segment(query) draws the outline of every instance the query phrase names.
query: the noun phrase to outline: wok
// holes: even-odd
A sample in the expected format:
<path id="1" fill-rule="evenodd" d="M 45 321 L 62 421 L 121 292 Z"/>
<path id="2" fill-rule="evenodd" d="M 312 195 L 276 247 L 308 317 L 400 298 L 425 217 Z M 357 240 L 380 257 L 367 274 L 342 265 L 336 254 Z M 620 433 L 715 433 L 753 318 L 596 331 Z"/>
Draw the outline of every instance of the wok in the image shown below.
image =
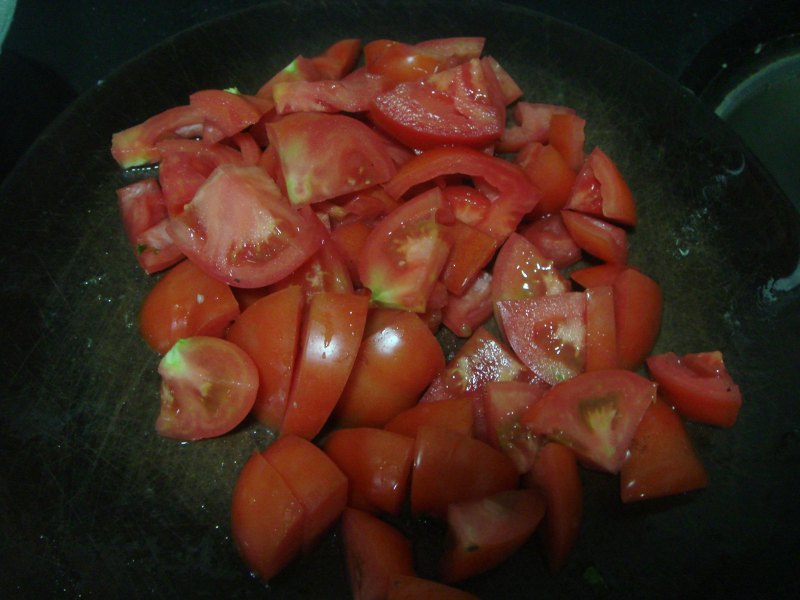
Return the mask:
<path id="1" fill-rule="evenodd" d="M 158 410 L 157 357 L 140 341 L 136 323 L 138 307 L 153 283 L 135 264 L 118 219 L 114 190 L 131 179 L 117 168 L 109 156 L 110 134 L 187 99 L 189 93 L 202 88 L 235 86 L 250 92 L 299 53 L 312 55 L 341 37 L 420 39 L 458 35 L 485 35 L 488 49 L 520 83 L 528 100 L 571 105 L 587 120 L 587 145 L 599 145 L 617 162 L 638 199 L 641 221 L 631 238 L 631 261 L 662 284 L 665 298 L 664 327 L 656 351 L 690 352 L 721 349 L 746 398 L 737 425 L 729 431 L 691 424 L 688 429 L 711 478 L 707 491 L 628 507 L 619 504 L 616 478 L 585 471 L 586 511 L 579 538 L 563 573 L 549 575 L 536 542 L 531 542 L 505 565 L 464 585 L 482 598 L 573 597 L 620 598 L 794 596 L 800 589 L 793 576 L 800 560 L 800 479 L 797 466 L 800 459 L 800 295 L 797 288 L 799 216 L 739 139 L 684 89 L 636 57 L 583 31 L 530 11 L 493 2 L 351 2 L 343 3 L 273 2 L 206 24 L 171 38 L 114 73 L 74 103 L 38 140 L 0 189 L 3 350 L 0 407 L 0 596 L 5 597 L 128 597 L 347 598 L 349 593 L 337 534 L 330 535 L 315 553 L 298 561 L 266 586 L 249 576 L 234 551 L 227 526 L 230 495 L 238 470 L 251 452 L 269 443 L 271 434 L 251 423 L 222 438 L 187 445 L 159 438 L 152 427 Z M 433 576 L 440 532 L 434 524 L 408 522 L 406 530 L 418 545 L 420 575 Z"/>

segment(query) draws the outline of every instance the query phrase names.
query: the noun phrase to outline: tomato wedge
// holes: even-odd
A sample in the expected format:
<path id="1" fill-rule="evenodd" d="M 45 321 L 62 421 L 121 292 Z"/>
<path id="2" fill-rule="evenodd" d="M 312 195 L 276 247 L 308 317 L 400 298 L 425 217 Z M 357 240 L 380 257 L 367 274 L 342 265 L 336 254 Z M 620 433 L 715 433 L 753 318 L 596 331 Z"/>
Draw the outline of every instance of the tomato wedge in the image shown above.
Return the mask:
<path id="1" fill-rule="evenodd" d="M 742 403 L 741 391 L 728 372 L 724 364 L 722 353 L 715 351 L 678 356 L 673 352 L 650 357 L 646 362 L 649 373 L 684 417 L 690 420 L 722 427 L 730 427 L 736 422 Z"/>
<path id="2" fill-rule="evenodd" d="M 383 427 L 387 430 L 415 438 L 421 426 L 439 426 L 469 436 L 473 435 L 474 416 L 472 399 L 468 397 L 460 397 L 433 402 L 420 403 L 396 415 Z"/>
<path id="3" fill-rule="evenodd" d="M 621 370 L 605 370 L 580 374 L 553 387 L 524 414 L 521 421 L 536 433 L 558 441 L 570 447 L 589 465 L 613 473 L 619 472 L 634 433 L 646 410 L 656 399 L 656 385 L 631 371 Z"/>
<path id="4" fill-rule="evenodd" d="M 565 208 L 583 212 L 626 225 L 632 226 L 636 224 L 636 208 L 633 196 L 627 184 L 614 163 L 600 148 L 595 148 L 586 159 L 577 177 L 575 184 Z"/>
<path id="5" fill-rule="evenodd" d="M 537 528 L 545 513 L 545 500 L 538 491 L 531 489 L 518 489 L 505 491 L 477 500 L 452 503 L 447 510 L 448 529 L 445 549 L 440 567 L 441 579 L 446 582 L 458 582 L 485 572 L 502 563 L 524 544 Z"/>
<path id="6" fill-rule="evenodd" d="M 248 355 L 236 345 L 223 339 L 203 336 L 180 339 L 162 358 L 157 369 L 162 378 L 161 391 L 161 409 L 156 422 L 156 429 L 161 436 L 188 441 L 218 436 L 231 430 L 241 423 L 250 411 L 255 400 L 258 384 L 258 372 L 255 365 Z"/>
<path id="7" fill-rule="evenodd" d="M 664 401 L 658 400 L 648 408 L 633 437 L 629 453 L 620 471 L 620 491 L 622 501 L 626 503 L 688 492 L 706 487 L 708 479 L 705 469 L 697 456 L 679 415 Z"/>
<path id="8" fill-rule="evenodd" d="M 518 166 L 500 158 L 494 157 L 464 146 L 431 148 L 404 164 L 385 186 L 386 191 L 395 198 L 400 198 L 410 189 L 420 184 L 434 180 L 439 177 L 457 174 L 465 175 L 484 182 L 496 191 L 496 196 L 492 199 L 484 217 L 471 225 L 490 235 L 501 244 L 519 224 L 522 218 L 534 208 L 539 200 L 539 194 Z"/>
<path id="9" fill-rule="evenodd" d="M 242 287 L 261 287 L 279 280 L 293 271 L 312 255 L 321 243 L 320 226 L 291 207 L 282 196 L 276 184 L 261 168 L 219 165 L 180 214 L 172 218 L 170 229 L 176 244 L 190 258 L 211 275 L 231 285 Z"/>
<path id="10" fill-rule="evenodd" d="M 385 307 L 406 309 L 415 312 L 425 312 L 429 297 L 438 278 L 445 266 L 450 250 L 450 245 L 445 229 L 437 222 L 437 214 L 445 208 L 443 196 L 439 188 L 434 188 L 401 205 L 375 226 L 367 238 L 358 262 L 359 279 L 371 292 L 372 302 Z"/>

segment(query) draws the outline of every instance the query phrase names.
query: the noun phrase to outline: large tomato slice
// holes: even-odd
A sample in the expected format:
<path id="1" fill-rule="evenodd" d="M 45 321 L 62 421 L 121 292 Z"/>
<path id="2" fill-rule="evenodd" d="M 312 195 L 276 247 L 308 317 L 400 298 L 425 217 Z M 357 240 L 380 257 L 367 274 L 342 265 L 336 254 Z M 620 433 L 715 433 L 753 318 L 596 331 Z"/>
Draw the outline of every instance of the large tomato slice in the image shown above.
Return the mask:
<path id="1" fill-rule="evenodd" d="M 286 116 L 268 125 L 269 140 L 277 149 L 289 199 L 294 204 L 313 203 L 370 187 L 387 181 L 395 174 L 395 167 L 382 140 L 367 125 L 349 116 L 338 114 L 310 113 L 296 113 Z"/>
<path id="2" fill-rule="evenodd" d="M 161 391 L 161 409 L 156 424 L 156 430 L 163 436 L 188 441 L 218 436 L 231 430 L 242 422 L 253 406 L 258 385 L 258 372 L 255 365 L 248 355 L 236 345 L 221 338 L 198 336 L 183 339 L 176 342 L 160 361 L 158 371 L 162 378 Z"/>
<path id="3" fill-rule="evenodd" d="M 293 271 L 312 255 L 321 243 L 320 225 L 291 207 L 282 196 L 276 184 L 262 168 L 220 165 L 199 189 L 190 203 L 185 206 L 183 212 L 171 220 L 170 229 L 175 242 L 182 251 L 208 273 L 229 284 L 240 287 L 259 287 L 278 281 Z"/>
<path id="4" fill-rule="evenodd" d="M 364 244 L 358 265 L 359 277 L 364 286 L 370 289 L 372 301 L 383 306 L 422 312 L 426 310 L 427 301 L 440 274 L 445 266 L 450 250 L 450 245 L 445 228 L 437 221 L 437 214 L 446 207 L 441 191 L 434 188 L 401 205 L 373 228 Z"/>
<path id="5" fill-rule="evenodd" d="M 634 433 L 648 407 L 656 400 L 656 385 L 631 371 L 621 370 L 607 370 L 584 373 L 554 386 L 529 408 L 521 420 L 537 434 L 547 436 L 570 447 L 589 465 L 614 473 L 618 472 L 624 460 Z"/>
<path id="6" fill-rule="evenodd" d="M 427 148 L 444 144 L 460 144 L 476 147 L 482 147 L 501 137 L 505 121 L 505 103 L 496 75 L 489 64 L 478 59 L 472 59 L 461 65 L 432 74 L 422 81 L 401 83 L 389 91 L 376 97 L 369 114 L 374 123 L 403 143 L 412 148 Z"/>
<path id="7" fill-rule="evenodd" d="M 539 199 L 539 194 L 518 166 L 507 161 L 464 146 L 431 148 L 404 164 L 385 186 L 386 191 L 395 198 L 399 198 L 413 187 L 443 176 L 458 174 L 468 176 L 495 190 L 491 203 L 481 219 L 469 224 L 487 233 L 502 243 L 519 224 L 522 218 L 535 207 Z"/>

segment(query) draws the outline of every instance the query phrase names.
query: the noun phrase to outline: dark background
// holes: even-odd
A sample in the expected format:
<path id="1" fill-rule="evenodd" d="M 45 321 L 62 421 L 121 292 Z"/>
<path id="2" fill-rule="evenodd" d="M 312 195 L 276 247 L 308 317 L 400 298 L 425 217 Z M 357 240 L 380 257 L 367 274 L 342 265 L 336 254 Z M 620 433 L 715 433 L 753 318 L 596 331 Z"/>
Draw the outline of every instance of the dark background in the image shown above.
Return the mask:
<path id="1" fill-rule="evenodd" d="M 254 0 L 138 0 L 131 2 L 79 0 L 18 0 L 15 16 L 0 56 L 0 180 L 5 176 L 42 130 L 79 95 L 97 85 L 110 73 L 154 45 L 190 26 L 260 3 Z M 732 29 L 745 22 L 749 31 L 757 31 L 765 13 L 780 11 L 775 6 L 788 3 L 763 0 L 670 0 L 607 1 L 585 0 L 516 0 L 515 4 L 523 5 L 591 31 L 634 52 L 673 78 L 681 80 L 702 51 Z M 717 56 L 689 82 L 696 90 L 719 68 Z"/>

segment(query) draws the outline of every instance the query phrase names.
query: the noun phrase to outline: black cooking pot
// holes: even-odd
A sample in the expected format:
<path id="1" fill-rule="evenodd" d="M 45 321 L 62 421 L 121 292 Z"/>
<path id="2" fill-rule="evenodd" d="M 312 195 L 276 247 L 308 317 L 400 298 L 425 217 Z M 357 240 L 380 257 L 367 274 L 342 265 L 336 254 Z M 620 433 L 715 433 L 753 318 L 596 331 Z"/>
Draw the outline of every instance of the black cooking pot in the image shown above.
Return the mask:
<path id="1" fill-rule="evenodd" d="M 199 27 L 167 41 L 109 77 L 77 102 L 44 133 L 0 189 L 3 351 L 0 405 L 0 597 L 72 597 L 347 598 L 349 594 L 338 537 L 332 533 L 315 553 L 293 564 L 266 586 L 250 577 L 234 551 L 228 528 L 230 492 L 243 461 L 273 438 L 254 423 L 221 438 L 186 445 L 159 437 L 152 428 L 158 409 L 157 357 L 141 342 L 136 323 L 139 306 L 154 282 L 137 268 L 119 223 L 114 190 L 129 180 L 110 159 L 110 134 L 184 101 L 196 89 L 233 86 L 250 92 L 299 53 L 313 55 L 341 37 L 420 39 L 458 35 L 486 35 L 487 49 L 517 79 L 529 100 L 570 105 L 586 118 L 588 147 L 599 145 L 618 163 L 636 196 L 642 221 L 631 236 L 631 262 L 659 281 L 666 297 L 663 330 L 656 351 L 691 352 L 720 349 L 745 395 L 739 422 L 730 431 L 690 424 L 689 431 L 711 478 L 709 488 L 699 493 L 632 506 L 621 506 L 614 477 L 584 471 L 586 513 L 578 541 L 562 574 L 549 573 L 533 540 L 504 566 L 463 586 L 483 598 L 607 597 L 612 598 L 790 596 L 800 591 L 794 575 L 800 556 L 800 407 L 800 293 L 797 288 L 800 229 L 798 214 L 735 135 L 689 93 L 634 56 L 583 31 L 529 11 L 492 2 L 351 2 L 341 3 L 275 2 Z M 441 532 L 434 524 L 409 522 L 406 530 L 420 549 L 419 573 L 432 577 L 436 568 L 426 555 Z"/>

